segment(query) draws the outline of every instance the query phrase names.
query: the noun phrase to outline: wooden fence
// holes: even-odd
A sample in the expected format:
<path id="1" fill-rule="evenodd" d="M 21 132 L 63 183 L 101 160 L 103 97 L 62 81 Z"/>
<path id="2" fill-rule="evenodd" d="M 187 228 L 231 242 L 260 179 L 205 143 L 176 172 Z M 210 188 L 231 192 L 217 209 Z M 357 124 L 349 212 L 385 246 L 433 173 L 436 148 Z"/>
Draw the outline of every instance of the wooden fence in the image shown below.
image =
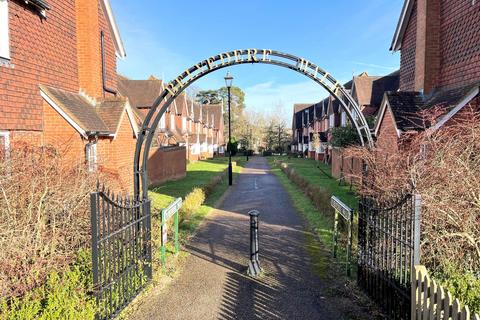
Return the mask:
<path id="1" fill-rule="evenodd" d="M 434 280 L 431 280 L 425 267 L 423 266 L 415 266 L 415 276 L 411 287 L 412 293 L 411 302 L 411 320 L 446 320 L 450 319 L 455 320 L 480 320 L 480 316 L 477 314 L 471 316 L 468 306 L 461 307 L 459 300 L 453 297 L 450 292 L 446 291 L 443 287 L 439 286 Z"/>

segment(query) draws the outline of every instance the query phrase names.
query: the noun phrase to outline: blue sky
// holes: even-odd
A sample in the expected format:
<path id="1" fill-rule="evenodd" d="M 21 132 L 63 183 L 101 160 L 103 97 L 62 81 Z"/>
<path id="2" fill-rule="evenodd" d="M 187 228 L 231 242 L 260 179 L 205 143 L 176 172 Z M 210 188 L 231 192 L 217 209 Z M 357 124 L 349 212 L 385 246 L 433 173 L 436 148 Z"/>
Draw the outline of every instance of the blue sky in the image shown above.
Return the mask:
<path id="1" fill-rule="evenodd" d="M 152 74 L 169 81 L 194 64 L 215 54 L 235 49 L 264 48 L 286 52 L 306 58 L 329 72 L 340 81 L 348 81 L 353 75 L 366 71 L 372 75 L 388 74 L 399 67 L 399 53 L 393 54 L 388 50 L 404 0 L 369 0 L 365 1 L 347 0 L 326 1 L 322 0 L 298 0 L 228 1 L 198 0 L 167 1 L 161 0 L 139 0 L 133 1 L 111 0 L 127 53 L 127 58 L 119 63 L 119 73 L 134 79 L 144 79 Z M 271 109 L 277 105 L 283 105 L 288 112 L 295 102 L 316 102 L 327 95 L 326 91 L 306 77 L 289 70 L 267 65 L 254 64 L 229 67 L 234 79 L 234 84 L 245 90 L 247 108 L 258 111 Z M 215 89 L 225 84 L 223 78 L 228 69 L 222 69 L 203 78 L 194 84 L 197 89 Z"/>

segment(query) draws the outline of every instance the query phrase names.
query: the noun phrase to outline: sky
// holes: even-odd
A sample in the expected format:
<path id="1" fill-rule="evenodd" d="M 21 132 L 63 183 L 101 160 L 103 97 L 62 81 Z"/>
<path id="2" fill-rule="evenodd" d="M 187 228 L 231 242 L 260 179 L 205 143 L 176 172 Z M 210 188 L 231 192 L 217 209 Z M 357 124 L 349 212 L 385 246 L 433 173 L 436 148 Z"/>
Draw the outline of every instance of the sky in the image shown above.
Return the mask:
<path id="1" fill-rule="evenodd" d="M 213 55 L 235 49 L 259 48 L 278 50 L 308 59 L 328 72 L 343 83 L 364 71 L 371 75 L 383 75 L 395 71 L 399 66 L 399 54 L 390 52 L 389 48 L 404 0 L 338 0 L 334 1 L 312 0 L 215 1 L 211 0 L 139 0 L 133 1 L 111 0 L 112 5 L 128 57 L 118 63 L 118 72 L 132 79 L 147 79 L 151 74 L 170 82 L 186 69 Z M 234 78 L 234 84 L 245 92 L 247 109 L 257 111 L 285 110 L 285 119 L 290 119 L 293 103 L 316 103 L 328 95 L 323 88 L 304 76 L 293 71 L 270 65 L 248 64 L 221 69 L 206 76 L 193 84 L 195 90 L 217 89 L 224 85 L 224 75 L 229 70 Z"/>

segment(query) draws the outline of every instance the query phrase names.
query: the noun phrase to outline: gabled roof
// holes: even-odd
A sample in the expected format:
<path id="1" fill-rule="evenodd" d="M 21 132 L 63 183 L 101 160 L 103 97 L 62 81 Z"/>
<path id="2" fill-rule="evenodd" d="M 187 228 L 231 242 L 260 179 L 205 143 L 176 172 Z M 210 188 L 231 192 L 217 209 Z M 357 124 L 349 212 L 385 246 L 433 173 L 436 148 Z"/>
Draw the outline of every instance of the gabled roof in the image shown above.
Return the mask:
<path id="1" fill-rule="evenodd" d="M 126 58 L 126 53 L 125 48 L 123 42 L 121 38 L 120 32 L 117 24 L 109 0 L 103 0 L 99 2 L 101 2 L 102 8 L 106 15 L 110 30 L 113 37 L 116 51 L 116 56 L 122 59 Z"/>
<path id="2" fill-rule="evenodd" d="M 89 135 L 95 134 L 101 136 L 110 136 L 115 137 L 125 113 L 126 112 L 135 135 L 138 133 L 138 128 L 133 111 L 129 104 L 127 99 L 123 97 L 114 97 L 102 99 L 97 102 L 88 99 L 84 95 L 46 86 L 40 85 L 40 92 L 42 97 L 71 125 L 86 139 Z"/>
<path id="3" fill-rule="evenodd" d="M 106 134 L 110 134 L 111 130 L 105 123 L 97 113 L 93 105 L 82 95 L 47 86 L 40 85 L 41 90 L 51 101 L 46 101 L 50 103 L 52 100 L 55 105 L 60 107 L 62 111 L 82 129 L 85 133 L 92 132 L 98 132 Z"/>
<path id="4" fill-rule="evenodd" d="M 150 108 L 161 93 L 162 91 L 162 80 L 157 79 L 141 80 L 131 80 L 123 77 L 118 79 L 118 89 L 119 93 L 123 96 L 128 97 L 131 105 L 135 108 Z"/>
<path id="5" fill-rule="evenodd" d="M 396 30 L 393 37 L 390 49 L 392 51 L 396 51 L 400 50 L 405 32 L 408 25 L 413 8 L 416 1 L 414 0 L 405 0 L 397 25 Z"/>
<path id="6" fill-rule="evenodd" d="M 223 122 L 223 114 L 222 105 L 220 104 L 212 104 L 210 105 L 204 105 L 203 108 L 207 111 L 209 116 L 209 120 L 215 129 L 220 129 L 221 126 Z M 213 123 L 212 120 L 212 115 L 213 117 Z"/>
<path id="7" fill-rule="evenodd" d="M 361 110 L 366 115 L 371 115 L 376 113 L 376 110 L 380 105 L 382 101 L 384 93 L 388 91 L 397 91 L 399 87 L 399 70 L 385 76 L 368 76 L 368 74 L 364 73 L 358 76 L 354 77 L 353 82 L 352 94 L 360 107 L 367 107 Z"/>
<path id="8" fill-rule="evenodd" d="M 311 103 L 297 103 L 299 104 L 294 104 L 294 113 L 296 113 L 305 109 L 311 106 L 313 104 Z"/>

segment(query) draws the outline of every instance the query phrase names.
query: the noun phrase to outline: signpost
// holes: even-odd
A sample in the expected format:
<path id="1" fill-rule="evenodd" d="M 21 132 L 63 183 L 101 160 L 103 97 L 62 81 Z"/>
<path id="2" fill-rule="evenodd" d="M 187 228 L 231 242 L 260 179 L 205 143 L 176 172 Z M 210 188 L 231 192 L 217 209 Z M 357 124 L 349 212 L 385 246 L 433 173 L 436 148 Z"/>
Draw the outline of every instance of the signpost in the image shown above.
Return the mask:
<path id="1" fill-rule="evenodd" d="M 351 274 L 351 268 L 350 261 L 351 263 L 352 243 L 352 236 L 353 214 L 354 210 L 350 208 L 335 196 L 331 196 L 331 206 L 335 209 L 334 228 L 334 247 L 333 254 L 335 258 L 337 256 L 338 240 L 338 223 L 339 215 L 341 215 L 347 223 L 348 234 L 346 265 L 347 275 L 350 276 Z"/>
<path id="2" fill-rule="evenodd" d="M 161 263 L 165 268 L 166 262 L 166 253 L 167 231 L 168 227 L 167 222 L 173 215 L 174 219 L 174 238 L 175 244 L 174 246 L 176 255 L 179 251 L 179 211 L 182 205 L 182 198 L 178 198 L 166 208 L 161 211 Z"/>

